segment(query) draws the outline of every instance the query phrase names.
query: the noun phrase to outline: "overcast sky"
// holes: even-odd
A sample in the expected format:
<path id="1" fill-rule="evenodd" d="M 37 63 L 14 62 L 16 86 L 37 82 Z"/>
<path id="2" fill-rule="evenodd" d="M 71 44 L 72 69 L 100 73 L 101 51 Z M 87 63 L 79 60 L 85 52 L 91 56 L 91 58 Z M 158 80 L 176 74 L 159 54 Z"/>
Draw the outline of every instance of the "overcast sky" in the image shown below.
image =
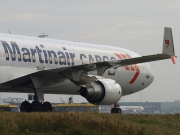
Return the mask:
<path id="1" fill-rule="evenodd" d="M 90 0 L 33 0 L 29 1 L 21 0 L 16 1 L 12 0 L 1 0 L 0 9 L 0 33 L 9 33 L 9 29 L 12 34 L 31 36 L 37 36 L 43 33 L 48 34 L 50 38 L 65 40 L 87 42 L 89 43 L 102 44 L 126 48 L 134 51 L 142 55 L 160 53 L 162 49 L 163 31 L 165 26 L 172 27 L 173 32 L 176 56 L 180 56 L 180 0 L 153 0 L 149 1 L 141 0 Z M 142 91 L 142 101 L 169 101 L 180 100 L 180 87 L 178 83 L 180 83 L 180 59 L 177 59 L 177 64 L 173 66 L 171 60 L 167 60 L 155 62 L 151 62 L 150 64 L 155 73 L 155 80 L 149 87 Z M 140 101 L 141 97 L 141 92 L 129 96 L 123 97 L 123 101 Z M 60 95 L 46 95 L 44 99 L 54 102 L 59 102 Z M 27 94 L 11 94 L 1 93 L 1 97 L 21 97 L 25 98 Z M 77 102 L 86 101 L 85 99 L 79 96 L 74 96 L 74 100 Z M 63 96 L 65 100 L 67 96 Z"/>

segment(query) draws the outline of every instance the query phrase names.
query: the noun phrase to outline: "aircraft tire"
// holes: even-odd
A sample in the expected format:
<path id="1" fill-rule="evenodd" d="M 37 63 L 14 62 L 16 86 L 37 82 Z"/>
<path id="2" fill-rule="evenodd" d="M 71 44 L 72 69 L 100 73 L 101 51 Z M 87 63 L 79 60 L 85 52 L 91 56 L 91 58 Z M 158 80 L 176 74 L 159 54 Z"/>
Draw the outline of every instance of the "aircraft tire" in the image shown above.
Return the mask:
<path id="1" fill-rule="evenodd" d="M 31 105 L 28 101 L 24 101 L 21 103 L 20 110 L 22 112 L 31 112 Z"/>
<path id="2" fill-rule="evenodd" d="M 31 108 L 32 112 L 42 112 L 43 111 L 43 107 L 42 103 L 41 103 L 38 101 L 33 101 L 31 104 Z"/>
<path id="3" fill-rule="evenodd" d="M 121 114 L 122 114 L 122 112 L 121 108 L 116 108 L 116 113 Z"/>
<path id="4" fill-rule="evenodd" d="M 111 111 L 111 113 L 116 113 L 116 108 L 112 108 Z"/>
<path id="5" fill-rule="evenodd" d="M 52 106 L 50 102 L 44 102 L 43 105 L 43 111 L 46 112 L 52 112 Z"/>

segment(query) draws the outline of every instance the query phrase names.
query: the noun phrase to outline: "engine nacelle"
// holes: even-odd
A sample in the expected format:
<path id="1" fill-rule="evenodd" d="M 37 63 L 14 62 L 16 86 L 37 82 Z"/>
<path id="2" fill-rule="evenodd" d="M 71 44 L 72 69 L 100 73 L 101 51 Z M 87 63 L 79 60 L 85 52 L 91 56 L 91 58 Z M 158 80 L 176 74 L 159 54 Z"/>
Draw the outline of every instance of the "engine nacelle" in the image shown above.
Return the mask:
<path id="1" fill-rule="evenodd" d="M 101 79 L 97 79 L 97 81 L 92 82 L 90 86 L 83 88 L 80 89 L 80 92 L 81 96 L 85 97 L 88 101 L 89 102 L 95 104 L 106 105 L 110 105 L 116 103 L 120 100 L 122 92 L 120 85 L 115 81 L 111 79 L 108 79 L 105 78 Z"/>

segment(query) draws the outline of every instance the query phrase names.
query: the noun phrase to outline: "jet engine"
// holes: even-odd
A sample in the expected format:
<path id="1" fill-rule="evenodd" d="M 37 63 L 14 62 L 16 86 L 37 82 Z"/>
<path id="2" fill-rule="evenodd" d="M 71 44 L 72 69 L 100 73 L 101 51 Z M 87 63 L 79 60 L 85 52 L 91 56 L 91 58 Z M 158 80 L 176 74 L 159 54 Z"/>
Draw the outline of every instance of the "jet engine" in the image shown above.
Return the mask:
<path id="1" fill-rule="evenodd" d="M 88 102 L 95 104 L 106 105 L 110 105 L 116 103 L 120 100 L 122 92 L 121 87 L 117 82 L 111 79 L 102 78 L 104 79 L 98 79 L 90 84 L 90 85 L 86 87 L 82 87 L 80 90 L 80 95 L 86 98 Z"/>

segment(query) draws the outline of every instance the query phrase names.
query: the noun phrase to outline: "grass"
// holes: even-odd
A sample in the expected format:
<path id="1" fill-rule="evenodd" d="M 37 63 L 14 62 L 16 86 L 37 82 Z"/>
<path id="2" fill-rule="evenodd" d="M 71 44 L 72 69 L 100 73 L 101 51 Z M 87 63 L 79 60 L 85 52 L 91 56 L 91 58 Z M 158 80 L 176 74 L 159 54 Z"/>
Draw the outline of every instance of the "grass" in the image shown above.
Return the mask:
<path id="1" fill-rule="evenodd" d="M 176 135 L 180 134 L 180 114 L 174 115 L 134 115 L 130 114 L 126 115 L 112 114 L 88 113 L 16 113 L 0 112 L 0 134 L 9 135 L 32 135 L 36 134 L 43 135 L 45 134 L 50 135 L 96 135 L 153 135 L 171 135 L 175 134 Z"/>

